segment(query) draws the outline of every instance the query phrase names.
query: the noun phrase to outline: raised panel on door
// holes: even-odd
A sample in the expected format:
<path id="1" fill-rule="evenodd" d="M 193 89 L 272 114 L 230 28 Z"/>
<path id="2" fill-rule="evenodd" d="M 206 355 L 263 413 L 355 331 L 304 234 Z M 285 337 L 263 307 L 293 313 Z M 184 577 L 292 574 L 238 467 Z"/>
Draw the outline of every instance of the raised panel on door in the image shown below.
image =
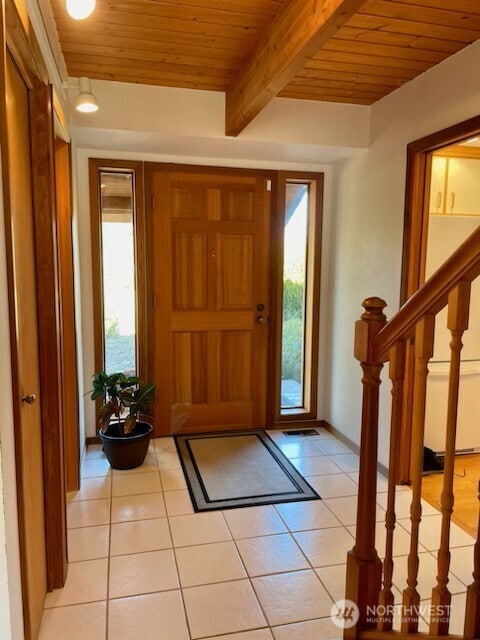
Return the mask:
<path id="1" fill-rule="evenodd" d="M 202 188 L 195 184 L 175 183 L 171 183 L 171 217 L 179 219 L 205 219 L 207 216 L 207 192 Z"/>
<path id="2" fill-rule="evenodd" d="M 192 405 L 203 404 L 207 402 L 207 391 L 208 381 L 206 376 L 207 356 L 207 332 L 179 332 L 172 335 L 173 345 L 172 351 L 173 355 L 173 404 L 178 405 Z"/>
<path id="3" fill-rule="evenodd" d="M 174 232 L 172 236 L 172 274 L 173 310 L 197 310 L 206 309 L 207 305 L 207 234 Z"/>
<path id="4" fill-rule="evenodd" d="M 219 352 L 220 362 L 221 390 L 221 401 L 227 402 L 232 401 L 249 401 L 252 396 L 252 336 L 250 331 L 224 331 L 221 335 L 221 344 Z"/>
<path id="5" fill-rule="evenodd" d="M 220 192 L 220 202 L 221 220 L 228 221 L 253 221 L 255 216 L 255 193 L 252 189 L 242 188 L 231 188 L 225 187 Z"/>
<path id="6" fill-rule="evenodd" d="M 268 312 L 270 191 L 266 190 L 266 178 L 248 173 L 192 172 L 154 172 L 153 187 L 156 205 L 153 211 L 153 281 L 157 303 L 154 320 L 155 367 L 154 380 L 158 386 L 156 413 L 159 433 L 259 426 L 265 423 L 268 336 L 268 323 L 258 323 L 257 304 L 265 305 L 265 317 Z"/>
<path id="7" fill-rule="evenodd" d="M 221 310 L 230 310 L 251 308 L 253 304 L 254 239 L 253 235 L 217 234 L 216 241 L 216 309 Z"/>

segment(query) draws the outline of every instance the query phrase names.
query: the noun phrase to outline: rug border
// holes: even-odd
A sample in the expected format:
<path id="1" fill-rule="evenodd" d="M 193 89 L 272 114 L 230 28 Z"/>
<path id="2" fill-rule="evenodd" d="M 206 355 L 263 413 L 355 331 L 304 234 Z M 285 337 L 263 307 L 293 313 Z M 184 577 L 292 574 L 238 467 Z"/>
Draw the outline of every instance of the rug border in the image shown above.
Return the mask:
<path id="1" fill-rule="evenodd" d="M 257 429 L 239 430 L 240 429 L 210 432 L 197 432 L 174 434 L 173 436 L 177 452 L 186 482 L 187 488 L 195 513 L 202 513 L 212 511 L 221 511 L 233 509 L 272 505 L 277 504 L 286 504 L 292 502 L 296 502 L 316 500 L 323 500 L 322 498 L 302 474 L 298 471 L 276 443 L 274 439 L 267 433 L 266 429 L 258 428 Z M 287 498 L 277 500 L 267 499 L 258 501 L 253 504 L 235 505 L 228 505 L 220 507 L 204 508 L 199 508 L 180 449 L 179 442 L 179 438 L 187 438 L 195 436 L 202 437 L 206 436 L 211 438 L 229 435 L 233 436 L 238 435 L 257 435 L 261 432 L 268 440 L 273 449 L 281 455 L 291 466 L 311 491 L 313 495 L 307 496 L 294 496 Z M 204 494 L 203 483 L 199 474 L 191 451 L 189 449 L 192 464 L 195 468 L 199 483 Z M 272 456 L 279 463 L 278 459 L 274 456 L 272 451 L 269 451 Z"/>
<path id="2" fill-rule="evenodd" d="M 202 478 L 190 444 L 189 435 L 185 434 L 185 446 L 190 457 L 191 463 L 197 476 L 199 484 L 203 494 L 205 502 L 212 505 L 216 502 L 221 502 L 228 501 L 228 499 L 220 500 L 209 500 L 205 485 Z M 282 460 L 278 458 L 275 454 L 265 443 L 260 436 L 263 430 L 250 430 L 246 435 L 256 435 L 260 442 L 274 459 L 294 486 L 298 489 L 299 493 L 304 490 L 293 476 L 290 470 L 285 468 Z M 245 499 L 250 499 L 254 500 L 263 498 L 267 499 L 273 496 L 287 495 L 291 495 L 292 491 L 272 494 L 264 494 L 257 496 L 246 496 Z M 300 473 L 300 472 L 293 467 L 298 476 L 300 475 L 305 484 L 313 491 L 315 491 L 311 486 Z M 230 437 L 236 437 L 243 435 L 235 431 L 231 433 Z M 285 455 L 277 446 L 283 458 L 289 462 Z M 229 434 L 222 433 L 217 437 L 225 437 Z M 199 434 L 199 439 L 203 438 L 203 434 Z M 214 439 L 217 435 L 213 435 L 209 438 Z M 264 435 L 268 436 L 267 432 L 263 431 Z M 239 500 L 239 498 L 233 498 L 230 500 Z M 269 438 L 270 444 L 274 441 Z"/>

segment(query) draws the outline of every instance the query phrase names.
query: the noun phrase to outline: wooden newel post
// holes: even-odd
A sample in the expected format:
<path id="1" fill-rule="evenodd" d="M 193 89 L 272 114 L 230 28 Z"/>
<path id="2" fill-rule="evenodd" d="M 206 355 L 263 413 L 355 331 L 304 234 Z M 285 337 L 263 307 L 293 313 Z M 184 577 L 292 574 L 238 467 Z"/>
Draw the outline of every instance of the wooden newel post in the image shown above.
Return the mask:
<path id="1" fill-rule="evenodd" d="M 377 605 L 381 584 L 382 566 L 375 547 L 377 467 L 378 429 L 378 414 L 380 375 L 383 365 L 376 357 L 374 349 L 374 339 L 387 321 L 383 311 L 387 303 L 379 298 L 373 297 L 365 300 L 362 304 L 365 311 L 355 325 L 355 343 L 354 350 L 355 358 L 360 361 L 362 369 L 363 400 L 362 409 L 360 463 L 355 545 L 348 554 L 347 561 L 346 598 L 356 603 L 359 608 L 360 616 L 356 626 L 344 630 L 344 638 L 350 640 L 357 638 L 359 630 L 376 627 L 376 621 L 367 622 L 367 606 Z"/>

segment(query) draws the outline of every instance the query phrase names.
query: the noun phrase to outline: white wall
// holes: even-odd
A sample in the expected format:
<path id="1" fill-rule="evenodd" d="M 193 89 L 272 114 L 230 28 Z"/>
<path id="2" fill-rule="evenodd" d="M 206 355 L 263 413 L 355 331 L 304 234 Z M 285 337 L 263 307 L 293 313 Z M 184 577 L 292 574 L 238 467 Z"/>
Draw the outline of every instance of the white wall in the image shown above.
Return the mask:
<path id="1" fill-rule="evenodd" d="M 372 294 L 382 297 L 388 302 L 387 315 L 391 316 L 399 307 L 406 161 L 406 146 L 410 142 L 476 115 L 480 114 L 480 42 L 477 42 L 373 105 L 371 112 L 371 144 L 368 152 L 345 163 L 339 171 L 336 192 L 336 209 L 333 239 L 333 285 L 331 293 L 332 318 L 331 323 L 331 382 L 327 419 L 354 441 L 359 442 L 361 402 L 360 369 L 352 357 L 354 323 L 362 311 L 361 301 Z M 387 463 L 389 416 L 389 382 L 382 389 L 381 411 L 380 460 Z"/>
<path id="2" fill-rule="evenodd" d="M 95 114 L 83 114 L 72 111 L 71 122 L 73 126 L 121 132 L 145 132 L 150 136 L 159 135 L 202 140 L 207 148 L 203 155 L 211 155 L 207 140 L 222 141 L 231 148 L 240 147 L 247 141 L 260 141 L 264 143 L 285 143 L 339 147 L 367 147 L 369 140 L 369 106 L 339 104 L 281 98 L 273 99 L 256 119 L 236 138 L 225 138 L 225 93 L 217 92 L 94 80 L 91 84 L 100 107 Z M 77 91 L 73 89 L 69 91 L 72 100 Z M 164 151 L 158 148 L 156 153 Z"/>
<path id="3" fill-rule="evenodd" d="M 23 636 L 23 626 L 18 536 L 14 442 L 13 404 L 11 378 L 9 321 L 6 268 L 5 233 L 1 171 L 0 164 L 0 355 L 1 405 L 2 409 L 0 423 L 0 639 L 5 640 L 20 640 Z"/>

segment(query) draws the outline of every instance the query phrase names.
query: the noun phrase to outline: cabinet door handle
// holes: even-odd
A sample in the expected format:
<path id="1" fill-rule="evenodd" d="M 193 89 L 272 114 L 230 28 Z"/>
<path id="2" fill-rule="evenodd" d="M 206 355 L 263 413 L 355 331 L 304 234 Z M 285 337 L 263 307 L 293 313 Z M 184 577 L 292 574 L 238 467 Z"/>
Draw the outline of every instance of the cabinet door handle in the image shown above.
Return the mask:
<path id="1" fill-rule="evenodd" d="M 450 197 L 450 207 L 452 211 L 454 209 L 455 201 L 455 193 L 453 192 L 451 192 Z"/>
<path id="2" fill-rule="evenodd" d="M 439 209 L 441 208 L 442 200 L 442 194 L 439 190 L 439 192 L 437 192 L 436 203 L 436 208 Z"/>

